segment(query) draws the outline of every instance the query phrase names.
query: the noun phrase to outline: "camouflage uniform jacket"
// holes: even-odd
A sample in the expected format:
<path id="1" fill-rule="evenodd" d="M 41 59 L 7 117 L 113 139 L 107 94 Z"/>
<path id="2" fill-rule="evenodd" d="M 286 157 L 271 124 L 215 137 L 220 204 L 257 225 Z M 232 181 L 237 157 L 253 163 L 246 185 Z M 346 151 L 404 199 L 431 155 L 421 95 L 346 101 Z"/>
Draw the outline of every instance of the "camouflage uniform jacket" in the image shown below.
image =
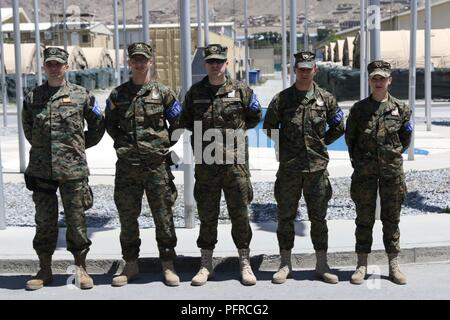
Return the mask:
<path id="1" fill-rule="evenodd" d="M 130 164 L 144 164 L 150 167 L 156 167 L 165 161 L 165 157 L 168 155 L 169 149 L 176 141 L 171 142 L 171 128 L 176 123 L 181 111 L 181 106 L 172 90 L 158 82 L 152 81 L 144 85 L 137 93 L 133 93 L 131 80 L 113 89 L 107 101 L 107 106 L 105 111 L 106 119 L 106 129 L 108 133 L 113 139 L 118 159 Z M 170 124 L 170 128 L 167 126 L 166 119 Z"/>
<path id="2" fill-rule="evenodd" d="M 378 103 L 369 97 L 356 103 L 351 109 L 347 122 L 346 135 L 345 135 L 352 164 L 355 169 L 355 173 L 366 175 L 376 175 L 386 177 L 395 177 L 403 173 L 403 163 L 402 154 L 408 147 L 410 143 L 412 130 L 412 126 L 410 119 L 411 112 L 409 106 L 390 95 L 386 103 Z"/>
<path id="3" fill-rule="evenodd" d="M 24 133 L 31 146 L 29 163 L 26 171 L 28 175 L 49 180 L 70 180 L 84 178 L 89 175 L 85 152 L 85 149 L 96 145 L 101 139 L 105 131 L 103 113 L 95 99 L 85 88 L 68 82 L 53 95 L 49 97 L 49 87 L 47 83 L 33 89 L 26 97 L 23 103 L 22 118 Z M 88 130 L 84 131 L 86 119 Z"/>
<path id="4" fill-rule="evenodd" d="M 223 141 L 226 141 L 226 129 L 240 129 L 244 132 L 250 128 L 254 128 L 260 120 L 262 115 L 261 108 L 256 96 L 251 88 L 243 82 L 236 81 L 227 77 L 226 82 L 215 94 L 210 85 L 207 76 L 204 79 L 193 85 L 187 93 L 185 97 L 180 123 L 187 129 L 193 132 L 192 139 L 192 145 L 196 155 L 196 149 L 193 142 L 200 138 L 195 136 L 200 134 L 204 135 L 205 131 L 209 129 L 219 129 L 223 135 Z M 202 128 L 202 132 L 197 132 L 194 129 L 194 122 L 201 123 Z M 233 147 L 231 151 L 235 154 L 238 149 L 237 140 L 235 140 L 227 143 L 233 143 Z M 203 145 L 201 149 L 203 152 L 210 142 L 201 140 Z M 248 161 L 248 142 L 246 138 L 245 142 L 246 158 Z"/>
<path id="5" fill-rule="evenodd" d="M 329 161 L 329 157 L 326 146 L 330 144 L 344 134 L 344 115 L 342 111 L 338 106 L 336 100 L 332 94 L 322 89 L 314 82 L 313 87 L 306 95 L 302 101 L 297 101 L 295 84 L 276 95 L 272 100 L 268 108 L 265 118 L 263 128 L 267 130 L 268 135 L 274 137 L 269 130 L 279 129 L 279 145 L 274 147 L 278 148 L 278 157 L 281 164 L 294 167 L 300 172 L 314 172 L 326 169 L 327 165 Z"/>

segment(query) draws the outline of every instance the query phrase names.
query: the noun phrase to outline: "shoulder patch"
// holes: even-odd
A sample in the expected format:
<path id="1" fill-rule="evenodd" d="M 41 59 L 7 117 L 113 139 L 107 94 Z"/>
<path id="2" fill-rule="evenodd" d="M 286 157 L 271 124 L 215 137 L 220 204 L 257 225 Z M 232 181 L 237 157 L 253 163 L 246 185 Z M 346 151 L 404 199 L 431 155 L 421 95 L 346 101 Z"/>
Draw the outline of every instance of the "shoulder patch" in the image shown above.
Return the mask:
<path id="1" fill-rule="evenodd" d="M 97 117 L 102 117 L 103 115 L 103 113 L 99 105 L 97 100 L 95 100 L 92 110 Z"/>
<path id="2" fill-rule="evenodd" d="M 335 115 L 327 122 L 330 127 L 338 125 L 344 118 L 344 114 L 341 108 L 338 107 L 337 106 Z"/>
<path id="3" fill-rule="evenodd" d="M 172 120 L 178 118 L 179 114 L 180 116 L 181 110 L 182 110 L 181 105 L 178 100 L 175 100 L 172 105 L 168 108 L 166 109 L 165 114 L 165 115 L 168 120 Z"/>
<path id="4" fill-rule="evenodd" d="M 261 108 L 260 104 L 255 93 L 253 93 L 249 104 L 249 109 L 256 112 L 260 110 Z"/>
<path id="5" fill-rule="evenodd" d="M 412 133 L 414 128 L 412 121 L 409 121 L 405 123 L 404 126 L 403 125 L 405 131 L 409 133 Z"/>

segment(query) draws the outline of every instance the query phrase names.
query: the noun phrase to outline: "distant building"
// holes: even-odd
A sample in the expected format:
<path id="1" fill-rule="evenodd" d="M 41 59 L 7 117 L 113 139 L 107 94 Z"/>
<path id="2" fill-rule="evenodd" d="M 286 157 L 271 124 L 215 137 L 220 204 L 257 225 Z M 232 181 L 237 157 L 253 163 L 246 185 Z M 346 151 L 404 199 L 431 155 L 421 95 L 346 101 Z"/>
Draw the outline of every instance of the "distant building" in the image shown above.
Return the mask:
<path id="1" fill-rule="evenodd" d="M 2 21 L 0 21 L 4 24 L 13 23 L 13 9 L 11 8 L 0 8 L 1 12 Z M 28 23 L 32 22 L 28 16 L 27 15 L 23 8 L 19 8 L 19 22 L 22 23 Z"/>
<path id="2" fill-rule="evenodd" d="M 346 20 L 344 21 L 339 23 L 339 26 L 341 30 L 343 30 L 355 27 L 360 25 L 360 21 L 358 20 Z"/>
<path id="3" fill-rule="evenodd" d="M 439 29 L 450 28 L 450 19 L 448 18 L 450 15 L 450 0 L 443 0 L 445 1 L 436 2 L 431 5 L 431 13 L 432 17 L 431 21 L 432 29 Z M 410 30 L 410 19 L 411 11 L 407 11 L 381 20 L 381 30 L 385 31 L 394 30 Z M 359 26 L 337 32 L 337 35 L 344 39 L 349 36 L 355 36 L 359 31 Z M 424 7 L 419 7 L 417 14 L 417 29 L 424 29 L 425 12 Z M 405 1 L 394 1 L 398 3 L 402 3 Z"/>
<path id="4" fill-rule="evenodd" d="M 232 39 L 234 39 L 236 33 L 234 26 L 234 22 L 218 22 L 214 23 L 209 23 L 209 30 L 214 33 L 226 36 Z M 142 24 L 126 24 L 126 43 L 128 44 L 139 41 L 142 41 L 143 37 L 142 28 Z M 179 28 L 179 24 L 150 24 L 149 29 L 164 29 L 168 29 Z M 119 46 L 123 49 L 123 25 L 119 25 Z M 197 23 L 191 23 L 191 29 L 196 31 L 197 27 Z M 108 25 L 106 26 L 112 33 L 114 30 L 114 25 Z"/>

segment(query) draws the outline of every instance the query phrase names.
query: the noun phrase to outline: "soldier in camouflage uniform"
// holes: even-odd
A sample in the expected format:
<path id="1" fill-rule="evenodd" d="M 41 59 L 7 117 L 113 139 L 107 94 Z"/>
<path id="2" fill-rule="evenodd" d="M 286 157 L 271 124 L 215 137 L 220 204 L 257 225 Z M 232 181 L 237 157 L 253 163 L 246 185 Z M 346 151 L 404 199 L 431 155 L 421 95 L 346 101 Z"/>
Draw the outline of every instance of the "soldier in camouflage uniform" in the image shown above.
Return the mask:
<path id="1" fill-rule="evenodd" d="M 246 84 L 235 81 L 226 76 L 227 60 L 227 47 L 217 44 L 213 44 L 205 47 L 205 67 L 208 75 L 202 80 L 191 87 L 185 97 L 181 119 L 183 126 L 194 133 L 192 142 L 196 164 L 195 169 L 195 178 L 194 195 L 197 205 L 200 222 L 200 233 L 196 244 L 201 250 L 201 268 L 192 280 L 192 285 L 202 285 L 213 276 L 212 256 L 217 240 L 217 227 L 220 210 L 220 198 L 223 189 L 232 225 L 232 236 L 239 253 L 242 284 L 251 286 L 257 282 L 250 265 L 250 255 L 249 246 L 252 236 L 247 207 L 253 197 L 248 161 L 248 145 L 245 135 L 245 130 L 256 126 L 261 117 L 261 108 L 255 94 Z M 216 133 L 214 143 L 208 142 L 205 133 L 210 132 Z M 209 145 L 214 145 L 214 160 L 208 159 Z M 231 139 L 231 135 L 227 137 L 227 131 L 237 135 Z M 220 140 L 226 141 L 225 145 Z"/>
<path id="2" fill-rule="evenodd" d="M 275 184 L 275 196 L 278 208 L 278 226 L 277 233 L 280 250 L 281 262 L 279 270 L 273 276 L 273 283 L 284 283 L 292 271 L 291 262 L 291 251 L 294 245 L 295 232 L 294 223 L 300 198 L 303 191 L 311 227 L 311 236 L 317 259 L 316 272 L 326 283 L 338 283 L 338 277 L 331 273 L 327 263 L 328 233 L 326 215 L 329 201 L 332 195 L 332 190 L 328 177 L 327 166 L 329 159 L 326 145 L 330 144 L 343 135 L 344 131 L 343 113 L 332 94 L 320 88 L 313 80 L 317 70 L 315 63 L 315 55 L 310 52 L 300 52 L 295 55 L 295 62 L 296 84 L 280 92 L 272 99 L 266 114 L 263 127 L 277 144 L 278 140 L 273 135 L 279 132 L 279 142 L 276 146 L 278 159 L 280 163 Z"/>
<path id="3" fill-rule="evenodd" d="M 391 96 L 388 90 L 392 81 L 390 64 L 384 61 L 374 61 L 368 65 L 369 83 L 372 93 L 369 97 L 356 103 L 351 109 L 348 119 L 345 137 L 354 171 L 351 186 L 351 196 L 356 206 L 356 251 L 358 255 L 358 263 L 357 268 L 351 279 L 352 284 L 362 284 L 367 272 L 367 256 L 371 252 L 372 238 L 372 230 L 375 219 L 376 202 L 378 189 L 381 199 L 381 220 L 383 224 L 383 237 L 385 249 L 389 260 L 389 275 L 392 281 L 398 284 L 406 284 L 406 278 L 400 271 L 398 261 L 400 231 L 399 226 L 401 206 L 406 196 L 406 188 L 403 171 L 403 162 L 402 153 L 409 147 L 413 127 L 410 118 L 411 113 L 410 109 L 406 104 Z"/>
<path id="4" fill-rule="evenodd" d="M 169 147 L 171 146 L 171 133 L 181 111 L 181 106 L 177 100 L 174 92 L 162 84 L 151 79 L 150 70 L 153 63 L 153 50 L 151 46 L 145 43 L 133 43 L 128 47 L 129 63 L 132 74 L 132 79 L 116 88 L 111 93 L 107 101 L 106 116 L 106 128 L 109 135 L 113 138 L 117 156 L 114 198 L 119 214 L 121 225 L 120 239 L 123 257 L 126 263 L 122 274 L 113 278 L 112 286 L 122 286 L 138 276 L 138 260 L 140 245 L 138 218 L 141 212 L 143 194 L 146 193 L 155 224 L 157 242 L 161 260 L 165 283 L 170 286 L 179 286 L 179 279 L 174 268 L 173 261 L 176 257 L 175 248 L 177 241 L 174 225 L 172 208 L 177 196 L 177 191 L 173 181 L 174 177 L 171 172 L 170 167 Z"/>
<path id="5" fill-rule="evenodd" d="M 59 189 L 65 213 L 67 249 L 74 255 L 81 288 L 88 289 L 93 287 L 92 278 L 87 274 L 85 261 L 91 242 L 88 238 L 85 220 L 85 210 L 90 208 L 93 203 L 92 193 L 88 185 L 88 168 L 86 160 L 85 149 L 97 145 L 105 131 L 103 114 L 94 96 L 84 88 L 65 81 L 65 74 L 68 69 L 68 53 L 62 49 L 50 47 L 44 50 L 44 68 L 48 78 L 46 83 L 33 89 L 24 99 L 22 117 L 24 133 L 31 146 L 29 163 L 25 175 L 26 187 L 32 191 L 36 210 L 36 234 L 33 241 L 33 246 L 39 257 L 40 269 L 37 275 L 27 283 L 26 288 L 30 290 L 40 289 L 52 281 L 51 259 L 57 244 L 58 232 L 58 202 L 56 192 Z M 84 131 L 86 121 L 89 129 Z"/>

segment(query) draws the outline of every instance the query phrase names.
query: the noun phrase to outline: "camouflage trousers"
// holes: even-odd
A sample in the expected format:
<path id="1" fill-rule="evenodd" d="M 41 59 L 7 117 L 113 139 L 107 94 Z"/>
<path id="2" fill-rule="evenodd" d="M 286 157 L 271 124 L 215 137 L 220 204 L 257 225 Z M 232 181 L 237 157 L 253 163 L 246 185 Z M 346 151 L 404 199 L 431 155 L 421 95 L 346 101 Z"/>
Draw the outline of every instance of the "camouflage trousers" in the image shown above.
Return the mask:
<path id="1" fill-rule="evenodd" d="M 92 204 L 92 195 L 89 190 L 87 179 L 79 180 L 57 181 L 50 181 L 37 178 L 33 178 L 33 200 L 35 204 L 36 213 L 35 217 L 36 227 L 36 234 L 33 241 L 33 247 L 39 256 L 44 255 L 52 255 L 56 248 L 58 236 L 58 201 L 56 192 L 59 187 L 59 189 L 64 209 L 65 222 L 67 227 L 66 234 L 67 250 L 76 255 L 83 255 L 88 253 L 91 242 L 88 238 L 85 217 L 85 209 L 89 208 Z"/>
<path id="2" fill-rule="evenodd" d="M 274 191 L 278 209 L 278 223 L 277 234 L 280 250 L 290 250 L 294 247 L 295 231 L 295 227 L 294 223 L 296 216 L 302 192 L 305 198 L 308 216 L 311 223 L 311 238 L 315 251 L 327 251 L 328 247 L 328 230 L 326 220 L 328 202 L 331 198 L 332 190 L 328 177 L 328 172 L 325 170 L 309 173 L 296 172 L 295 170 L 287 169 L 280 165 L 277 175 Z"/>
<path id="3" fill-rule="evenodd" d="M 157 244 L 161 260 L 172 260 L 176 257 L 175 248 L 177 241 L 174 225 L 172 207 L 177 197 L 177 191 L 173 180 L 174 178 L 168 165 L 164 163 L 154 169 L 138 165 L 131 165 L 119 160 L 116 165 L 115 187 L 114 192 L 114 199 L 119 215 L 121 226 L 120 241 L 122 249 L 122 253 L 124 261 L 131 261 L 136 260 L 139 256 L 141 242 L 139 229 L 138 218 L 141 215 L 143 195 L 145 191 L 155 225 Z"/>
<path id="4" fill-rule="evenodd" d="M 223 190 L 232 227 L 231 231 L 233 240 L 238 249 L 248 249 L 252 236 L 252 231 L 249 223 L 248 210 L 248 204 L 253 200 L 253 192 L 250 180 L 250 175 L 246 165 L 211 165 L 197 164 L 195 168 L 195 177 L 194 196 L 197 203 L 197 208 L 200 221 L 200 232 L 197 242 L 198 248 L 213 250 L 217 241 L 217 234 L 218 220 L 220 212 L 220 206 L 221 192 Z"/>
<path id="5" fill-rule="evenodd" d="M 398 253 L 400 250 L 400 232 L 399 227 L 401 206 L 404 201 L 406 194 L 406 186 L 403 175 L 397 177 L 387 178 L 380 178 L 376 176 L 359 175 L 355 173 L 352 175 L 351 190 L 351 197 L 355 204 L 357 217 L 356 220 L 356 245 L 355 249 L 357 253 L 370 253 L 373 240 L 372 235 L 372 231 L 375 220 L 375 216 L 377 196 L 377 191 L 379 191 L 381 202 L 381 212 L 380 216 L 383 226 L 383 240 L 386 253 Z"/>

